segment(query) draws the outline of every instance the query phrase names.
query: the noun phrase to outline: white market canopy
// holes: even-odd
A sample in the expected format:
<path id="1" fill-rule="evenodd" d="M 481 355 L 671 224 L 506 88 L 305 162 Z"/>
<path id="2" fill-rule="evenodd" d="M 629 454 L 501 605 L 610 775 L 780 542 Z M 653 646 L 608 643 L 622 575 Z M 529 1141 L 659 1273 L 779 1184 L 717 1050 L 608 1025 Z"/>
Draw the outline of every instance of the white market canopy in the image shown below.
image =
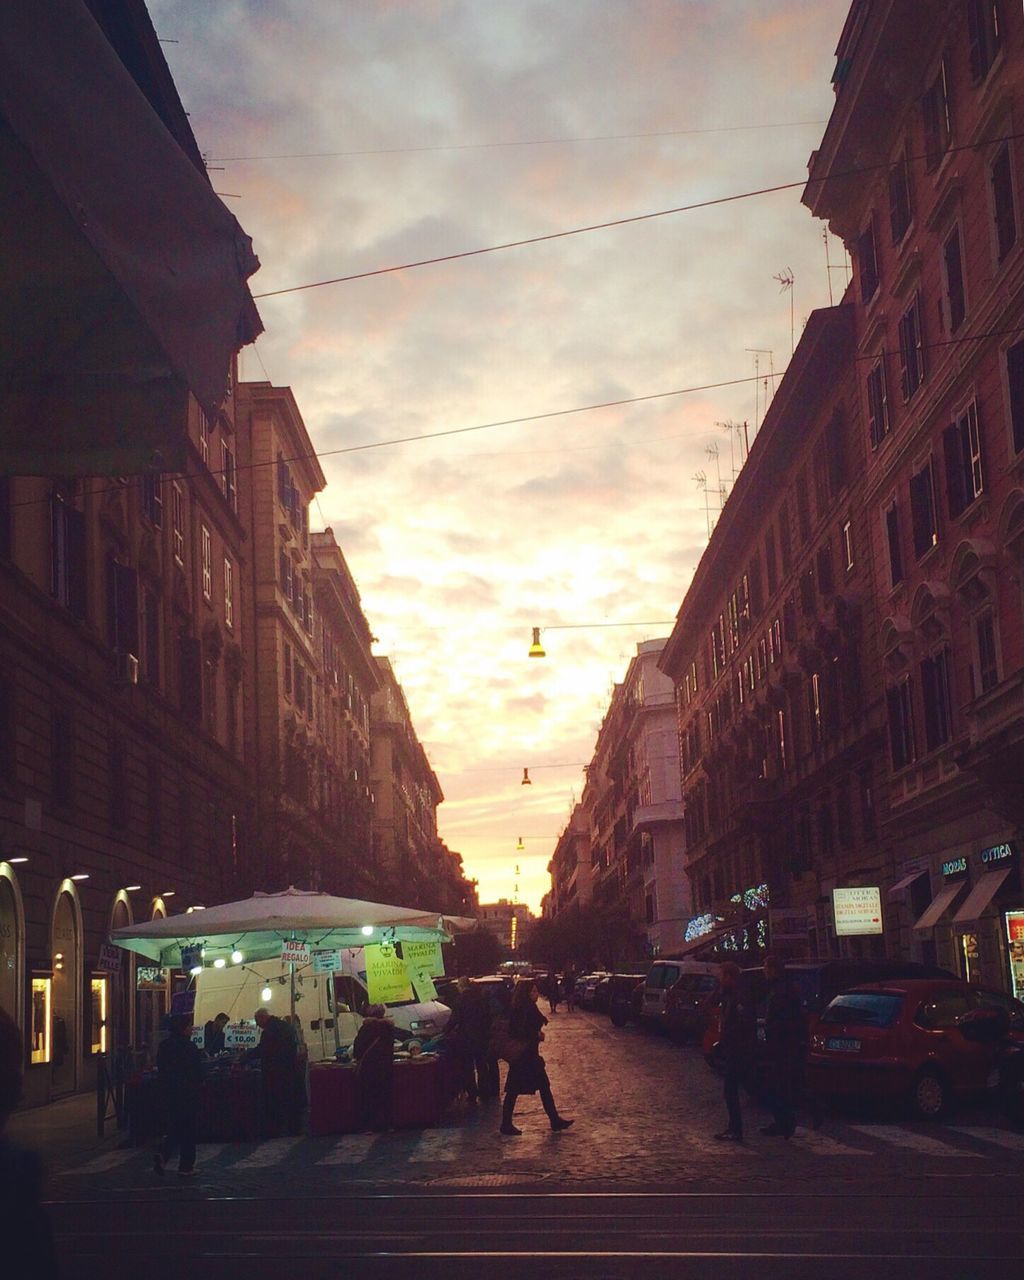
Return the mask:
<path id="1" fill-rule="evenodd" d="M 249 899 L 119 928 L 110 934 L 112 943 L 138 954 L 163 967 L 181 967 L 181 947 L 203 946 L 209 952 L 238 950 L 249 960 L 280 958 L 283 940 L 303 939 L 312 950 L 360 946 L 387 941 L 450 941 L 453 933 L 473 928 L 476 920 L 329 895 L 292 888 L 278 893 L 257 892 Z"/>

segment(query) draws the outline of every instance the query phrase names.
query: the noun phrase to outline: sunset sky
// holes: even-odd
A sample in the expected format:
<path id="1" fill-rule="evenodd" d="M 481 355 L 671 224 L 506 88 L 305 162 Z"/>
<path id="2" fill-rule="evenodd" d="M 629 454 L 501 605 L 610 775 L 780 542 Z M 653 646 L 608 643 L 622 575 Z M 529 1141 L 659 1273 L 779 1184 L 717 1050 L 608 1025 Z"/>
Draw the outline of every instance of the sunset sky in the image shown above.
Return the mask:
<path id="1" fill-rule="evenodd" d="M 260 300 L 266 334 L 243 354 L 242 376 L 292 387 L 329 482 L 311 523 L 333 526 L 357 580 L 379 653 L 390 655 L 446 798 L 438 813 L 441 834 L 479 881 L 483 902 L 518 892 L 535 910 L 549 885 L 546 866 L 569 813 L 611 692 L 639 641 L 667 634 L 707 539 L 705 499 L 694 478 L 699 471 L 729 484 L 740 459 L 724 420 L 756 422 L 764 412 L 764 384 L 744 384 L 395 445 L 389 441 L 746 378 L 770 367 L 781 373 L 791 352 L 790 297 L 773 277 L 793 271 L 796 331 L 813 308 L 830 303 L 824 240 L 794 189 L 523 247 Z M 850 0 L 148 0 L 171 69 L 217 188 L 253 240 L 263 267 L 251 283 L 256 294 L 801 181 L 831 106 L 834 51 Z M 543 633 L 547 659 L 527 659 L 531 626 L 567 628 Z M 837 301 L 847 280 L 842 268 L 830 274 Z M 830 238 L 831 263 L 842 263 L 842 246 Z"/>

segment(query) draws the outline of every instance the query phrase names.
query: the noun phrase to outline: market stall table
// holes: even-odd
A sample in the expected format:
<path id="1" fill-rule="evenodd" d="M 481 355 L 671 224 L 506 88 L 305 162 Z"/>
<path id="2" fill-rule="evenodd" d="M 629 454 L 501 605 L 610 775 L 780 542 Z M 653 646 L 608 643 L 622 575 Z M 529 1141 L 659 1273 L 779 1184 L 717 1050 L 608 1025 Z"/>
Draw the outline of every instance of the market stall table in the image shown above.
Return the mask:
<path id="1" fill-rule="evenodd" d="M 262 1078 L 259 1069 L 231 1067 L 205 1071 L 201 1084 L 196 1138 L 200 1142 L 233 1142 L 254 1141 L 265 1135 L 265 1123 Z M 156 1071 L 137 1076 L 128 1082 L 126 1096 L 129 1120 L 130 1141 L 135 1145 L 142 1145 L 159 1137 L 162 1130 L 162 1112 L 159 1080 Z"/>
<path id="2" fill-rule="evenodd" d="M 392 1123 L 395 1128 L 431 1127 L 439 1122 L 447 1100 L 444 1068 L 440 1057 L 421 1055 L 415 1058 L 396 1059 L 393 1072 Z M 360 1126 L 356 1097 L 356 1071 L 353 1065 L 341 1063 L 320 1063 L 311 1065 L 309 1074 L 310 1114 L 310 1133 L 315 1136 L 356 1132 Z"/>

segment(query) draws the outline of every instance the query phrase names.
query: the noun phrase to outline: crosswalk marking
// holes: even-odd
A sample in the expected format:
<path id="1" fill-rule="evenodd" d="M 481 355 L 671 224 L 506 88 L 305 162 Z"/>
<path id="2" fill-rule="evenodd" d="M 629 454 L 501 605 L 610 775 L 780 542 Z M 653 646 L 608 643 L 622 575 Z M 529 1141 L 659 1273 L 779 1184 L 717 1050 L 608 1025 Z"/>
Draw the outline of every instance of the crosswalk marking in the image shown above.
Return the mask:
<path id="1" fill-rule="evenodd" d="M 988 1127 L 960 1127 L 954 1126 L 952 1131 L 1012 1151 L 1024 1152 L 1024 1133 Z"/>
<path id="2" fill-rule="evenodd" d="M 285 1158 L 291 1149 L 304 1140 L 301 1136 L 267 1139 L 251 1154 L 236 1162 L 231 1167 L 235 1170 L 244 1170 L 265 1167 L 276 1164 Z"/>
<path id="3" fill-rule="evenodd" d="M 317 1161 L 317 1165 L 344 1165 L 361 1163 L 367 1156 L 380 1135 L 371 1133 L 348 1135 L 335 1144 L 330 1153 L 322 1159 Z"/>
<path id="4" fill-rule="evenodd" d="M 213 1162 L 224 1151 L 226 1144 L 222 1143 L 215 1143 L 211 1144 L 201 1144 L 197 1146 L 197 1154 L 196 1165 L 200 1167 Z"/>
<path id="5" fill-rule="evenodd" d="M 854 1131 L 873 1138 L 880 1139 L 893 1146 L 932 1156 L 979 1158 L 979 1153 L 954 1147 L 935 1138 L 909 1130 L 887 1125 L 867 1126 L 855 1125 L 851 1127 Z"/>
<path id="6" fill-rule="evenodd" d="M 456 1137 L 462 1130 L 442 1130 L 440 1131 L 427 1131 L 423 1133 L 408 1157 L 409 1163 L 434 1162 L 454 1162 L 458 1157 Z"/>
<path id="7" fill-rule="evenodd" d="M 61 1176 L 98 1173 L 105 1172 L 117 1167 L 137 1156 L 139 1148 L 123 1148 L 108 1152 L 89 1161 L 81 1166 L 61 1171 Z"/>
<path id="8" fill-rule="evenodd" d="M 849 1146 L 830 1136 L 813 1130 L 799 1130 L 790 1141 L 793 1146 L 810 1151 L 815 1155 L 864 1156 L 872 1154 L 867 1149 Z"/>

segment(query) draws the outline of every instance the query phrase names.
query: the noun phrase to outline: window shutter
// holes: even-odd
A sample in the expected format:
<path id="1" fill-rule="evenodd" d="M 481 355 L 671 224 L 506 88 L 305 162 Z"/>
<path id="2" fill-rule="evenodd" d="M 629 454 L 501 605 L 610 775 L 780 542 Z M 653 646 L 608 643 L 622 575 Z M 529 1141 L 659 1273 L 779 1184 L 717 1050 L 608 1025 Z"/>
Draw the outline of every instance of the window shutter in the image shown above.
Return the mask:
<path id="1" fill-rule="evenodd" d="M 987 70 L 985 53 L 984 22 L 982 11 L 983 0 L 968 0 L 967 9 L 970 71 L 972 82 L 976 83 L 984 78 Z"/>
<path id="2" fill-rule="evenodd" d="M 965 469 L 961 433 L 958 425 L 954 424 L 945 429 L 943 433 L 943 441 L 948 507 L 950 518 L 955 519 L 963 512 L 968 504 L 965 481 Z"/>
<path id="3" fill-rule="evenodd" d="M 186 716 L 197 723 L 202 717 L 202 664 L 201 645 L 198 638 L 182 633 L 179 637 L 179 693 L 181 709 Z"/>
<path id="4" fill-rule="evenodd" d="M 84 513 L 74 508 L 65 508 L 67 596 L 67 605 L 72 615 L 80 620 L 84 620 L 86 616 L 86 519 Z"/>
<path id="5" fill-rule="evenodd" d="M 912 518 L 912 529 L 915 557 L 919 560 L 933 545 L 933 526 L 934 522 L 931 497 L 930 469 L 926 468 L 911 477 L 910 484 L 910 491 Z"/>
<path id="6" fill-rule="evenodd" d="M 899 532 L 898 508 L 894 503 L 886 512 L 885 516 L 890 565 L 891 582 L 894 587 L 903 580 L 903 571 Z"/>

